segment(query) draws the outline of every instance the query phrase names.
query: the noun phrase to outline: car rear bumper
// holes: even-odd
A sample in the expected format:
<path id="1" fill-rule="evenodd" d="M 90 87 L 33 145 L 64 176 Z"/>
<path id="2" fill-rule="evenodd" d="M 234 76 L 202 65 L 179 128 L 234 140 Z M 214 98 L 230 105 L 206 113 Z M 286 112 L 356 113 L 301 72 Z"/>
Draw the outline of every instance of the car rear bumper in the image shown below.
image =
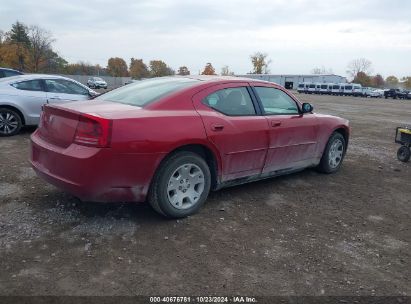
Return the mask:
<path id="1" fill-rule="evenodd" d="M 31 137 L 31 143 L 30 162 L 37 175 L 49 183 L 85 201 L 104 202 L 144 202 L 147 194 L 151 179 L 157 166 L 161 159 L 161 154 L 116 154 L 109 148 L 99 148 L 87 147 L 73 144 L 66 148 L 57 147 L 45 141 L 35 132 Z"/>

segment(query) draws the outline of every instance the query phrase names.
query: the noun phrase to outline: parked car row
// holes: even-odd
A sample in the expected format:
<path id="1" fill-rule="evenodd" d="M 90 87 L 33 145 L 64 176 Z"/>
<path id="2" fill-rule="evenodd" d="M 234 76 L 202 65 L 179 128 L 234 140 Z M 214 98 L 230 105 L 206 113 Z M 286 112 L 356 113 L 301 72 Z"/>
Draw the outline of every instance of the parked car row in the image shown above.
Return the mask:
<path id="1" fill-rule="evenodd" d="M 351 83 L 342 83 L 338 84 L 334 83 L 299 83 L 297 90 L 299 93 L 314 94 L 320 94 L 337 95 L 344 96 L 367 97 L 371 97 L 380 98 L 384 96 L 384 90 L 368 87 L 363 87 L 359 84 Z"/>
<path id="2" fill-rule="evenodd" d="M 389 89 L 384 91 L 384 96 L 387 100 L 389 98 L 398 99 L 411 99 L 411 91 L 398 89 Z"/>

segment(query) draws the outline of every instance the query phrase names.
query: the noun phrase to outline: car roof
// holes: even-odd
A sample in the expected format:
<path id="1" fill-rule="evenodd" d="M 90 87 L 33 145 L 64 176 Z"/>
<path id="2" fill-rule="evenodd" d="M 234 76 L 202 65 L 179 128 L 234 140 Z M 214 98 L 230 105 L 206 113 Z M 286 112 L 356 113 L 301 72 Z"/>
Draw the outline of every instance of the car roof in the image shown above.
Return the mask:
<path id="1" fill-rule="evenodd" d="M 41 74 L 22 74 L 24 75 L 19 75 L 0 79 L 0 82 L 4 82 L 11 83 L 19 81 L 31 80 L 38 79 L 45 79 L 43 78 L 52 79 L 68 79 L 72 80 L 72 79 L 65 77 L 57 75 Z"/>
<path id="2" fill-rule="evenodd" d="M 231 76 L 209 75 L 191 75 L 183 76 L 176 75 L 172 76 L 164 76 L 170 78 L 174 78 L 189 79 L 198 80 L 198 83 L 193 85 L 192 87 L 200 86 L 206 84 L 218 84 L 238 82 L 240 83 L 247 82 L 254 84 L 259 83 L 263 83 L 272 85 L 279 86 L 279 85 L 273 82 L 250 78 L 244 77 Z"/>

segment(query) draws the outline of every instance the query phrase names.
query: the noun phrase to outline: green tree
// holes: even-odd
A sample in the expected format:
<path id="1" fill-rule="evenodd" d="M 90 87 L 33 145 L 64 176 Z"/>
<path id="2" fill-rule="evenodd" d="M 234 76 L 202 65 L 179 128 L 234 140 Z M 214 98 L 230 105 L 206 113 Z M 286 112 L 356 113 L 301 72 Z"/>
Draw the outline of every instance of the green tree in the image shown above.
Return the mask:
<path id="1" fill-rule="evenodd" d="M 270 72 L 268 68 L 269 64 L 270 66 L 271 61 L 272 60 L 268 59 L 268 54 L 260 52 L 256 52 L 250 56 L 251 61 L 253 66 L 253 71 L 249 73 L 254 74 L 267 74 Z"/>
<path id="2" fill-rule="evenodd" d="M 186 66 L 181 66 L 178 70 L 177 75 L 181 75 L 183 76 L 187 75 L 190 75 L 190 72 Z"/>
<path id="3" fill-rule="evenodd" d="M 202 73 L 200 74 L 205 75 L 216 75 L 215 70 L 211 63 L 207 63 Z"/>
<path id="4" fill-rule="evenodd" d="M 57 53 L 50 49 L 46 55 L 46 60 L 43 64 L 41 70 L 42 72 L 49 73 L 65 73 L 68 63 L 64 58 L 60 57 Z"/>
<path id="5" fill-rule="evenodd" d="M 13 43 L 20 43 L 24 45 L 25 47 L 29 48 L 30 46 L 30 41 L 28 33 L 28 27 L 22 23 L 18 21 L 12 25 L 12 26 L 8 34 L 8 40 Z"/>
<path id="6" fill-rule="evenodd" d="M 149 62 L 150 70 L 150 75 L 153 77 L 159 77 L 173 75 L 175 74 L 174 70 L 169 67 L 166 63 L 161 60 L 153 60 Z"/>
<path id="7" fill-rule="evenodd" d="M 149 77 L 150 74 L 147 66 L 143 61 L 142 59 L 137 59 L 131 58 L 130 63 L 130 69 L 129 67 L 130 76 L 135 79 L 140 79 Z"/>
<path id="8" fill-rule="evenodd" d="M 107 68 L 109 75 L 110 75 L 114 77 L 127 77 L 128 75 L 128 69 L 127 64 L 124 59 L 117 57 L 113 57 L 108 60 L 108 63 Z"/>
<path id="9" fill-rule="evenodd" d="M 28 60 L 28 51 L 31 47 L 31 44 L 28 32 L 28 27 L 21 22 L 17 21 L 16 23 L 12 24 L 11 30 L 7 34 L 7 40 L 8 44 L 18 46 L 14 49 L 16 50 L 16 55 L 18 59 L 18 69 L 22 71 L 26 69 L 26 65 Z"/>
<path id="10" fill-rule="evenodd" d="M 388 76 L 386 79 L 386 83 L 390 88 L 394 88 L 398 87 L 399 81 L 397 77 L 393 76 Z"/>

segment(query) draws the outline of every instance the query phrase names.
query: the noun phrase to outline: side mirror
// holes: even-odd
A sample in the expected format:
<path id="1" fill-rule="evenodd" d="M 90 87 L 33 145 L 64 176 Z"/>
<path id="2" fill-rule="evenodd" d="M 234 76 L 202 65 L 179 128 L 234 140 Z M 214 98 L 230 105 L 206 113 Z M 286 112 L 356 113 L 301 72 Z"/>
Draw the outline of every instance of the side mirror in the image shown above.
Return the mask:
<path id="1" fill-rule="evenodd" d="M 303 103 L 302 106 L 302 111 L 303 115 L 305 113 L 310 113 L 312 112 L 314 108 L 313 107 L 310 103 Z"/>
<path id="2" fill-rule="evenodd" d="M 92 98 L 93 98 L 99 95 L 98 93 L 93 90 L 89 90 L 88 93 L 88 95 Z"/>

